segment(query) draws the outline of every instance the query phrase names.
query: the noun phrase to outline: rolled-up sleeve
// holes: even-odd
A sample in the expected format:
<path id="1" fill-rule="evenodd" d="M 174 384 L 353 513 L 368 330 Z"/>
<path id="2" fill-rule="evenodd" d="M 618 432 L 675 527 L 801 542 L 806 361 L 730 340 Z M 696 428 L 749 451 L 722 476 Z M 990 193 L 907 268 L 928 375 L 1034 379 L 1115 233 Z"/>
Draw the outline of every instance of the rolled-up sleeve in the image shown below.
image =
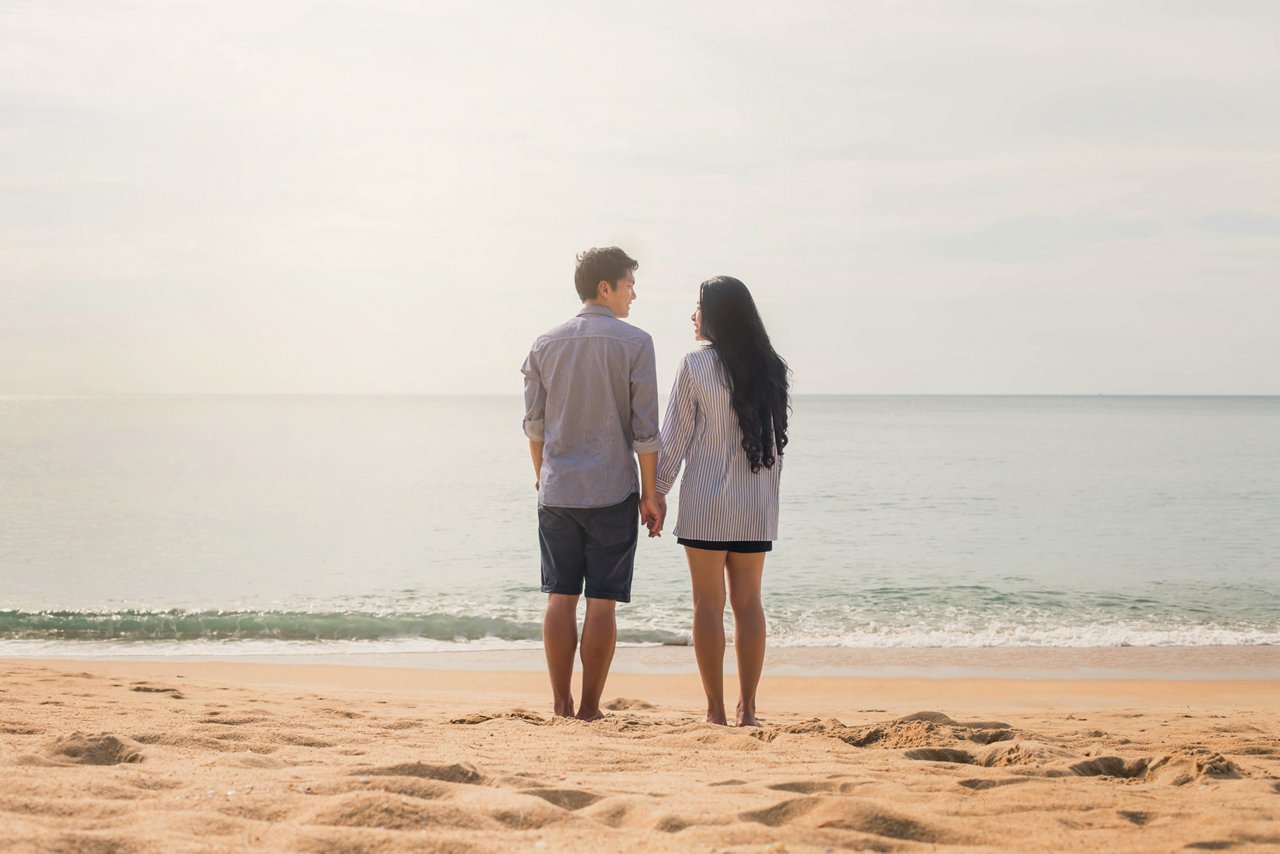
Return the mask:
<path id="1" fill-rule="evenodd" d="M 662 449 L 658 461 L 656 484 L 658 492 L 665 495 L 671 491 L 688 450 L 695 428 L 697 404 L 688 357 L 680 364 L 669 401 L 661 432 Z"/>
<path id="2" fill-rule="evenodd" d="M 658 399 L 656 381 L 656 360 L 652 338 L 646 338 L 632 360 L 630 383 L 633 447 L 636 454 L 656 453 L 662 448 L 658 425 Z"/>
<path id="3" fill-rule="evenodd" d="M 535 358 L 536 351 L 532 351 L 523 363 L 525 413 L 523 421 L 523 431 L 530 440 L 544 442 L 545 413 L 547 396 Z"/>

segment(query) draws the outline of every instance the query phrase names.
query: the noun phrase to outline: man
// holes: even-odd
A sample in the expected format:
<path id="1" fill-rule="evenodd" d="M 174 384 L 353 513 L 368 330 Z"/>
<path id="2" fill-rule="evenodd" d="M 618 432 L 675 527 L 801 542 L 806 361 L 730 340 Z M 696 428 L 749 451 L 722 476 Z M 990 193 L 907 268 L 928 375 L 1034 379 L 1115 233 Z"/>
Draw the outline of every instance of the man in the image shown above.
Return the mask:
<path id="1" fill-rule="evenodd" d="M 629 601 L 638 531 L 637 512 L 654 537 L 660 529 L 655 467 L 660 446 L 654 346 L 649 334 L 623 321 L 636 297 L 634 273 L 639 264 L 617 247 L 591 249 L 579 255 L 574 284 L 583 306 L 577 316 L 538 338 L 523 366 L 526 412 L 524 422 L 538 488 L 542 591 L 549 596 L 542 629 L 556 715 L 591 720 L 603 717 L 599 704 L 616 645 L 615 603 Z M 587 600 L 580 647 L 583 675 L 581 702 L 576 711 L 570 685 L 578 643 L 577 602 L 585 587 Z M 633 455 L 639 458 L 640 484 Z"/>

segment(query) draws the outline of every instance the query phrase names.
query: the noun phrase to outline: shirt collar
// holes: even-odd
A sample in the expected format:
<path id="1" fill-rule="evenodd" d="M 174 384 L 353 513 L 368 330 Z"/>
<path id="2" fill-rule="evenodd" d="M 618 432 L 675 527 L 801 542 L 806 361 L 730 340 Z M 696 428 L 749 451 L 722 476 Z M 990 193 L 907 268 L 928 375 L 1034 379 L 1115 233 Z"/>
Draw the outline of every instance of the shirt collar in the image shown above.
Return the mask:
<path id="1" fill-rule="evenodd" d="M 578 314 L 579 317 L 595 315 L 614 318 L 615 316 L 612 310 L 605 306 L 593 304 L 583 305 L 582 309 Z"/>

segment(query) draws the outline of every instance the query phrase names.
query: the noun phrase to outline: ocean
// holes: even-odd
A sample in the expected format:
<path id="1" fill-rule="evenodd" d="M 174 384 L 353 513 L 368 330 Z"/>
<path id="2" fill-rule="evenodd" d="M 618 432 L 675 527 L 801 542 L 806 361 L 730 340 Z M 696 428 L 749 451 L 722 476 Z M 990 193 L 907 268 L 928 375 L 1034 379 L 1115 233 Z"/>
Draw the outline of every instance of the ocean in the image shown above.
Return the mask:
<path id="1" fill-rule="evenodd" d="M 107 397 L 0 397 L 0 656 L 332 654 L 537 648 L 541 620 L 535 498 L 519 396 L 115 396 Z M 1280 397 L 1161 397 L 799 396 L 784 464 L 780 538 L 765 567 L 764 596 L 772 647 L 884 648 L 1245 646 L 1280 644 Z M 687 645 L 691 612 L 683 553 L 670 533 L 639 546 L 632 603 L 618 609 L 621 644 Z"/>

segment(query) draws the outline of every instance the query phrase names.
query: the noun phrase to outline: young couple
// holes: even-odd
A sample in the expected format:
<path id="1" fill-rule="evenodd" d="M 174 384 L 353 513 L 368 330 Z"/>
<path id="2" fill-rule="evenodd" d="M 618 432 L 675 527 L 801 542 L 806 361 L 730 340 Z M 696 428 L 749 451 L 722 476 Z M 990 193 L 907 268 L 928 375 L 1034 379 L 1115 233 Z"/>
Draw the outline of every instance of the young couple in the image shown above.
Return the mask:
<path id="1" fill-rule="evenodd" d="M 635 299 L 635 261 L 617 247 L 591 249 L 579 256 L 574 285 L 584 307 L 574 318 L 537 338 L 524 364 L 526 433 L 536 474 L 542 589 L 549 596 L 542 629 L 556 715 L 591 720 L 602 717 L 600 702 L 616 643 L 615 604 L 629 602 L 639 523 L 657 538 L 665 522 L 667 497 L 683 464 L 676 536 L 685 549 L 692 582 L 694 647 L 712 724 L 727 724 L 723 693 L 725 579 L 735 620 L 735 642 L 740 688 L 736 725 L 756 727 L 756 692 L 763 665 L 766 629 L 760 594 L 764 558 L 777 536 L 778 492 L 788 413 L 787 366 L 773 349 L 749 290 L 737 278 L 717 277 L 702 283 L 692 318 L 695 339 L 704 345 L 683 357 L 660 432 L 654 346 L 649 334 L 623 321 Z M 582 697 L 576 709 L 570 686 L 576 652 L 583 665 Z M 586 612 L 579 641 L 576 605 L 585 588 Z"/>

